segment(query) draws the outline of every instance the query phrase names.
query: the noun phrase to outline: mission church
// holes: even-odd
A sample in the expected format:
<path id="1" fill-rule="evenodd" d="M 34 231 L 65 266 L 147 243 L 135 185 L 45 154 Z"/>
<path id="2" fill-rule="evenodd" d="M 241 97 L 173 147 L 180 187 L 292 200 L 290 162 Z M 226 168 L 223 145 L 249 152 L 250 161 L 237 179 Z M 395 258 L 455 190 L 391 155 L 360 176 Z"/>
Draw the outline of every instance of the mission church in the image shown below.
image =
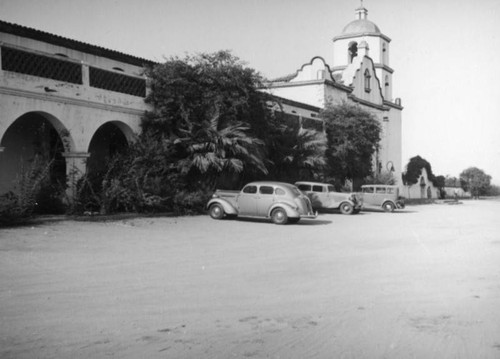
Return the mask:
<path id="1" fill-rule="evenodd" d="M 373 115 L 380 123 L 382 129 L 380 147 L 374 158 L 374 169 L 379 172 L 387 171 L 392 173 L 398 185 L 402 186 L 402 107 L 400 98 L 393 98 L 392 89 L 392 78 L 394 70 L 389 66 L 389 46 L 391 39 L 380 31 L 379 27 L 367 18 L 368 11 L 362 4 L 355 12 L 355 19 L 347 24 L 340 35 L 333 38 L 333 61 L 330 67 L 322 57 L 313 57 L 310 62 L 303 65 L 293 74 L 269 82 L 267 92 L 282 100 L 284 112 L 297 117 L 300 122 L 307 126 L 316 120 L 320 110 L 328 104 L 339 104 L 345 102 L 356 104 Z"/>
<path id="2" fill-rule="evenodd" d="M 64 183 L 75 183 L 78 176 L 102 169 L 106 158 L 130 143 L 140 130 L 141 119 L 148 107 L 144 100 L 149 90 L 143 71 L 144 65 L 153 65 L 151 61 L 19 25 L 0 21 L 0 195 L 15 189 L 24 168 L 41 152 L 53 154 L 56 162 L 50 177 L 52 181 Z M 345 101 L 357 104 L 374 115 L 382 126 L 382 137 L 379 150 L 374 159 L 376 171 L 391 171 L 401 186 L 401 139 L 401 100 L 392 98 L 392 70 L 389 64 L 389 50 L 390 38 L 383 34 L 377 25 L 367 19 L 367 10 L 362 4 L 355 12 L 355 19 L 347 24 L 340 35 L 333 38 L 333 60 L 330 67 L 322 57 L 314 57 L 292 75 L 270 81 L 266 90 L 283 104 L 280 110 L 295 118 L 304 126 L 323 127 L 317 115 L 327 103 L 337 104 Z"/>

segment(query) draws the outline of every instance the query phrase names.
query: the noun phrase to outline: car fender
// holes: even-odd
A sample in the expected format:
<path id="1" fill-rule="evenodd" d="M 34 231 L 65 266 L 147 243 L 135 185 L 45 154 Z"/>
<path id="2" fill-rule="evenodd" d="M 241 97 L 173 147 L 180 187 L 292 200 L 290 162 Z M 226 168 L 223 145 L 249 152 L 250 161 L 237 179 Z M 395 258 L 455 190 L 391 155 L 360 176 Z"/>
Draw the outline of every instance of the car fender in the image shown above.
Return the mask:
<path id="1" fill-rule="evenodd" d="M 216 203 L 220 204 L 223 208 L 225 213 L 228 214 L 238 214 L 238 212 L 234 206 L 228 201 L 224 199 L 220 198 L 214 198 L 208 201 L 206 208 L 208 209 L 212 204 Z"/>
<path id="2" fill-rule="evenodd" d="M 290 217 L 295 218 L 300 217 L 300 213 L 296 210 L 289 204 L 285 202 L 277 202 L 272 205 L 269 209 L 268 213 L 268 217 L 271 217 L 271 214 L 274 209 L 280 207 L 278 208 L 283 208 L 286 212 L 288 217 Z"/>
<path id="3" fill-rule="evenodd" d="M 389 202 L 390 203 L 395 207 L 393 208 L 399 208 L 396 202 L 395 202 L 391 199 L 384 199 L 381 205 L 383 207 L 385 203 Z"/>
<path id="4" fill-rule="evenodd" d="M 348 199 L 344 199 L 340 201 L 337 207 L 338 208 L 340 208 L 341 207 L 343 203 L 348 203 L 354 208 L 356 208 L 356 204 L 350 200 Z"/>

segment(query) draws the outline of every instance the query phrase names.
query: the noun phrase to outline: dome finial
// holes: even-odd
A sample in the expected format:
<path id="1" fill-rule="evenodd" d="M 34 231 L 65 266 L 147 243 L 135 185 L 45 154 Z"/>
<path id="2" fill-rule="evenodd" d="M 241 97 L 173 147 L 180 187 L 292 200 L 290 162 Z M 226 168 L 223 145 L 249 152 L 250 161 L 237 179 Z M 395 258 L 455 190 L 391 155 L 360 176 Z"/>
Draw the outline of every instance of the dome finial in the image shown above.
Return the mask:
<path id="1" fill-rule="evenodd" d="M 363 0 L 360 0 L 360 7 L 358 7 L 355 11 L 355 19 L 359 20 L 363 20 L 367 19 L 367 14 L 368 12 L 366 8 L 365 8 L 363 4 Z"/>

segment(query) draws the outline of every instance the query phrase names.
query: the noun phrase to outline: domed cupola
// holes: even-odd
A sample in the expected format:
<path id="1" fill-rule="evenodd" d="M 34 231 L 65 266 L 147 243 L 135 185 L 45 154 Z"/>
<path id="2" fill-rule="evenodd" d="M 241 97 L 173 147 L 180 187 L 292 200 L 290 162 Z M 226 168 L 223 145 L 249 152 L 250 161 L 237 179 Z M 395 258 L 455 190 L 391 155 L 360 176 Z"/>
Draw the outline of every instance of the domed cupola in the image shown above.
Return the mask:
<path id="1" fill-rule="evenodd" d="M 367 19 L 367 15 L 368 13 L 367 9 L 362 6 L 355 10 L 355 20 L 354 20 L 345 26 L 342 32 L 343 35 L 352 35 L 375 34 L 381 34 L 379 27 L 375 24 Z"/>
<path id="2" fill-rule="evenodd" d="M 333 38 L 333 53 L 334 57 L 333 62 L 332 71 L 334 75 L 343 71 L 354 62 L 356 57 L 360 57 L 369 56 L 374 64 L 378 78 L 389 88 L 391 84 L 392 70 L 389 66 L 389 44 L 391 39 L 382 33 L 376 24 L 368 20 L 368 11 L 363 5 L 362 0 L 360 6 L 355 11 L 355 19 L 347 24 L 343 29 L 341 34 Z M 386 95 L 390 98 L 389 89 Z"/>

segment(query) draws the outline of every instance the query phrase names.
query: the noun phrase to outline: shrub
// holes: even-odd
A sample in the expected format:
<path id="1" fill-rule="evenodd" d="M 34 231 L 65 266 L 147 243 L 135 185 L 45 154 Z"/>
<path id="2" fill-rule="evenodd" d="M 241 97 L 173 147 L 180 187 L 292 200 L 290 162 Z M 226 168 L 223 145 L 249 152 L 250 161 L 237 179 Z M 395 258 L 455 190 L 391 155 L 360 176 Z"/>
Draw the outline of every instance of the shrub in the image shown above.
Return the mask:
<path id="1" fill-rule="evenodd" d="M 52 162 L 44 162 L 39 156 L 35 156 L 32 162 L 27 168 L 22 170 L 17 182 L 16 190 L 7 193 L 0 196 L 0 225 L 18 224 L 27 221 L 32 215 L 35 210 L 37 204 L 36 199 L 40 196 L 43 189 L 42 184 L 45 182 L 49 175 Z"/>
<path id="2" fill-rule="evenodd" d="M 173 199 L 173 210 L 174 214 L 179 215 L 191 215 L 204 213 L 206 204 L 213 193 L 206 190 L 188 191 L 184 190 L 176 193 Z"/>

